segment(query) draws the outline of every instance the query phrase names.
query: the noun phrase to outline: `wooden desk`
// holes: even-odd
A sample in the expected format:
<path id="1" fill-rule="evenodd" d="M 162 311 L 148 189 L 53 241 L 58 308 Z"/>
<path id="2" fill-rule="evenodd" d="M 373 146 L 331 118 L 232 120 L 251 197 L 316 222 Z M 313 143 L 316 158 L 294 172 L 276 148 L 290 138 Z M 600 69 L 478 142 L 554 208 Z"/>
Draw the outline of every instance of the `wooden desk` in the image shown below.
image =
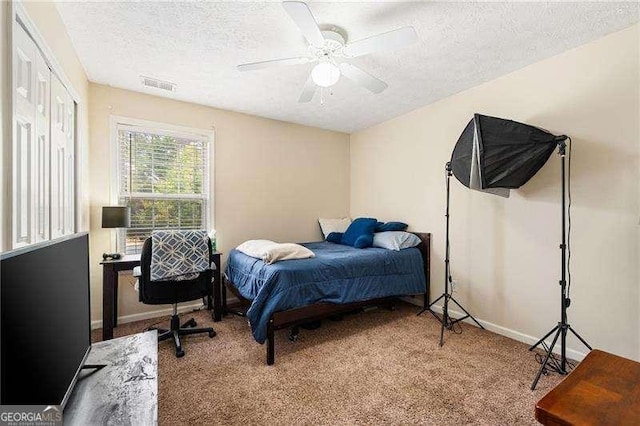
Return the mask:
<path id="1" fill-rule="evenodd" d="M 117 260 L 107 260 L 100 263 L 103 267 L 103 317 L 102 340 L 108 340 L 113 338 L 113 328 L 117 326 L 118 284 L 118 273 L 122 271 L 132 271 L 135 267 L 140 265 L 140 254 L 134 255 L 127 255 Z M 217 295 L 221 294 L 221 252 L 213 252 L 211 260 L 217 268 L 213 271 L 213 293 Z M 214 322 L 221 321 L 222 310 L 221 297 L 215 297 L 207 296 L 207 308 L 214 311 Z"/>
<path id="2" fill-rule="evenodd" d="M 593 350 L 585 358 L 568 376 L 537 403 L 535 410 L 535 418 L 541 423 L 547 425 L 568 425 L 572 424 L 589 425 L 636 425 L 640 423 L 640 363 L 598 350 Z"/>
<path id="3" fill-rule="evenodd" d="M 88 369 L 81 372 L 63 413 L 63 421 L 65 425 L 90 425 L 107 424 L 152 425 L 157 424 L 158 414 L 158 354 L 157 331 L 146 332 L 94 344 L 85 364 L 103 364 L 107 366 L 99 370 Z"/>

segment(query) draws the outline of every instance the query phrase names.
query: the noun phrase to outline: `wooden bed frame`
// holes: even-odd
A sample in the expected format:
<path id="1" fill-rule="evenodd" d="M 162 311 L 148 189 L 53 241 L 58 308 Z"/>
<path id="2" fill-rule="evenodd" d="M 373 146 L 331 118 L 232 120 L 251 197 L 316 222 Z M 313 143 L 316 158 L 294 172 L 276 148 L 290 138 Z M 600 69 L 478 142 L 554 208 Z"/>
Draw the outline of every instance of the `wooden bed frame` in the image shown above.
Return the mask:
<path id="1" fill-rule="evenodd" d="M 390 308 L 398 296 L 373 299 L 344 304 L 337 304 L 322 302 L 298 308 L 273 313 L 268 323 L 267 330 L 267 349 L 266 360 L 268 365 L 273 365 L 275 361 L 275 342 L 274 335 L 275 331 L 287 328 L 296 327 L 302 324 L 355 310 L 361 308 L 373 306 L 385 306 Z M 431 233 L 412 232 L 422 241 L 418 248 L 422 254 L 424 271 L 426 280 L 426 290 L 424 294 L 424 306 L 428 306 L 430 290 L 430 259 Z M 225 285 L 223 285 L 220 294 L 214 294 L 214 298 L 221 298 L 220 304 L 214 306 L 222 306 L 223 317 L 232 312 L 241 316 L 244 313 L 230 310 L 227 304 L 226 290 L 230 290 L 234 296 L 238 298 L 240 306 L 248 308 L 251 302 L 240 295 L 232 283 L 225 280 Z"/>

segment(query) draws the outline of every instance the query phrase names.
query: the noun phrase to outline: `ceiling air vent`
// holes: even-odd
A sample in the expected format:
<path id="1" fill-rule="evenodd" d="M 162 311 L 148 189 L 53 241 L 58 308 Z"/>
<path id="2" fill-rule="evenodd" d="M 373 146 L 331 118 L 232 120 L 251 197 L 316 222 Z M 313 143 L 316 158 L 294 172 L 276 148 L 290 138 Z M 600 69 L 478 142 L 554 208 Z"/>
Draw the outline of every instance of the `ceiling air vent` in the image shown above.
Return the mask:
<path id="1" fill-rule="evenodd" d="M 159 89 L 167 91 L 174 92 L 176 88 L 175 84 L 170 82 L 164 81 L 154 78 L 145 76 L 141 76 L 141 79 L 143 86 Z"/>

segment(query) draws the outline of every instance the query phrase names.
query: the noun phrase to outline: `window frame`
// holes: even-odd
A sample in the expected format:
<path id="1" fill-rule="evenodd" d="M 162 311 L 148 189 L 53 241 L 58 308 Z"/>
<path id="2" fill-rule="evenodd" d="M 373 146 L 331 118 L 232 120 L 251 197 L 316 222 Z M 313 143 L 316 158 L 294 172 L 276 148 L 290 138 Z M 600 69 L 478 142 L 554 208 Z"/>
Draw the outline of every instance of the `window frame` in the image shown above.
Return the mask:
<path id="1" fill-rule="evenodd" d="M 215 187 L 213 180 L 215 175 L 211 169 L 214 157 L 214 129 L 208 130 L 194 128 L 122 116 L 110 115 L 111 162 L 110 199 L 111 205 L 119 205 L 121 176 L 122 171 L 120 160 L 119 130 L 124 129 L 181 138 L 204 140 L 207 145 L 207 154 L 204 159 L 203 181 L 204 217 L 203 228 L 206 230 L 215 229 L 214 220 L 214 193 L 211 189 Z M 118 231 L 118 246 L 126 254 L 125 228 Z M 181 195 L 168 197 L 172 199 L 179 199 Z M 135 192 L 130 195 L 135 198 Z M 149 198 L 162 198 L 162 194 L 158 197 Z"/>

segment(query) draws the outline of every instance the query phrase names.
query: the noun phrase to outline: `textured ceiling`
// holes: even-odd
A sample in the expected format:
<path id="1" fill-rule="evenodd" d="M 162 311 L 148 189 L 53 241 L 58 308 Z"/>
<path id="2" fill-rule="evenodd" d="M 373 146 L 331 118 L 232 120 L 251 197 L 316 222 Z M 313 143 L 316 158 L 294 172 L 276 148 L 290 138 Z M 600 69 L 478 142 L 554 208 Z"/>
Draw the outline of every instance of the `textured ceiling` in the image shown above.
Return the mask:
<path id="1" fill-rule="evenodd" d="M 363 129 L 633 24 L 639 20 L 639 3 L 537 3 L 505 2 L 500 3 L 424 2 L 307 2 L 318 23 L 336 25 L 346 30 L 348 40 L 352 41 L 405 26 L 415 26 L 420 42 L 401 50 L 352 59 L 353 63 L 388 83 L 386 92 L 375 95 L 343 78 L 324 98 L 324 105 L 320 105 L 319 90 L 311 103 L 298 104 L 300 92 L 313 64 L 308 64 L 240 73 L 234 66 L 247 62 L 306 55 L 308 45 L 279 2 L 138 2 L 134 3 L 60 2 L 58 8 L 90 80 L 98 83 L 275 119 L 346 132 Z M 141 87 L 140 74 L 177 83 L 177 92 L 171 93 Z"/>

